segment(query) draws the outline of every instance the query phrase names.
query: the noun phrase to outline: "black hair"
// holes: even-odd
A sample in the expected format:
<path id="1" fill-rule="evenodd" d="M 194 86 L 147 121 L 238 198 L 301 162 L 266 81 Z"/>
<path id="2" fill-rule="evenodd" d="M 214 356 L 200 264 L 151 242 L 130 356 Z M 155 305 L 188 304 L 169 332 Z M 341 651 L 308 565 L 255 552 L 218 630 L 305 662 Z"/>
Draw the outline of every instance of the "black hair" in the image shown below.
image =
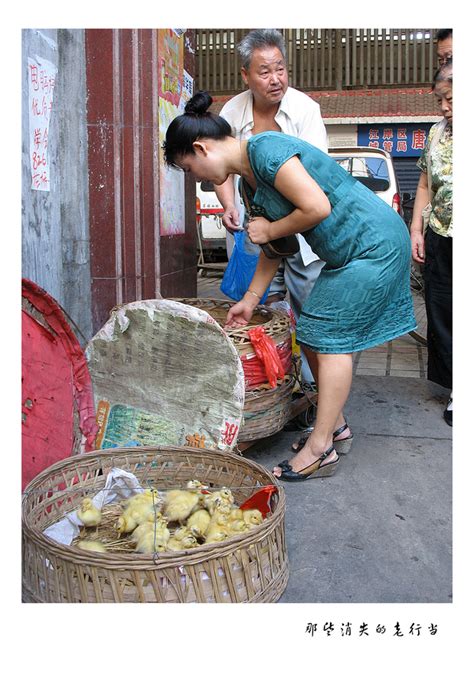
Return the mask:
<path id="1" fill-rule="evenodd" d="M 452 29 L 441 29 L 437 32 L 435 37 L 437 41 L 442 41 L 447 39 L 451 37 L 453 32 Z"/>
<path id="2" fill-rule="evenodd" d="M 186 104 L 184 114 L 177 116 L 170 124 L 167 130 L 163 147 L 166 165 L 177 167 L 176 158 L 189 154 L 194 154 L 193 143 L 201 138 L 222 139 L 232 135 L 231 127 L 225 119 L 208 111 L 213 101 L 211 97 L 206 91 L 198 91 Z"/>
<path id="3" fill-rule="evenodd" d="M 442 65 L 441 65 L 434 75 L 432 85 L 433 90 L 437 84 L 444 81 L 452 83 L 453 79 L 453 62 L 451 57 Z"/>

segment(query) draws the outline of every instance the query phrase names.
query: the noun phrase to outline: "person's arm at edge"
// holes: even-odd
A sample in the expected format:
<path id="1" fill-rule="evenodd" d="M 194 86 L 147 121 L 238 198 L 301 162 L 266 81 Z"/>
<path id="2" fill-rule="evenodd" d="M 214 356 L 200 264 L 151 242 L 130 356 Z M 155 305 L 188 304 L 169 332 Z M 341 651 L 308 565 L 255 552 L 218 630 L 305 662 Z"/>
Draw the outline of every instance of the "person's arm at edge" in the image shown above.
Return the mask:
<path id="1" fill-rule="evenodd" d="M 425 258 L 423 230 L 422 225 L 422 211 L 429 202 L 430 198 L 427 175 L 425 172 L 421 172 L 416 193 L 413 211 L 412 221 L 410 227 L 410 232 L 412 248 L 412 257 L 415 262 L 420 263 L 424 263 Z"/>

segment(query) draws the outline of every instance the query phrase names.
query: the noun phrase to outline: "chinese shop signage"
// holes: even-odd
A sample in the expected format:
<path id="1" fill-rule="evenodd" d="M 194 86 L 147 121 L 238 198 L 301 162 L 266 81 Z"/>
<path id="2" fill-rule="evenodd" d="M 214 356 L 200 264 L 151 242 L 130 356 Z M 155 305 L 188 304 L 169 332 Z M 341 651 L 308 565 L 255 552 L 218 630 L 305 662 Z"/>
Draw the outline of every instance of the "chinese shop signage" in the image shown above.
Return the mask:
<path id="1" fill-rule="evenodd" d="M 33 58 L 28 57 L 29 121 L 30 163 L 33 190 L 50 191 L 50 166 L 48 142 L 49 134 L 49 127 L 52 110 L 54 89 L 57 71 L 56 67 L 48 61 L 37 57 Z"/>
<path id="2" fill-rule="evenodd" d="M 384 150 L 395 157 L 402 156 L 419 157 L 426 144 L 429 131 L 434 123 L 387 124 L 358 125 L 358 145 L 371 147 Z"/>

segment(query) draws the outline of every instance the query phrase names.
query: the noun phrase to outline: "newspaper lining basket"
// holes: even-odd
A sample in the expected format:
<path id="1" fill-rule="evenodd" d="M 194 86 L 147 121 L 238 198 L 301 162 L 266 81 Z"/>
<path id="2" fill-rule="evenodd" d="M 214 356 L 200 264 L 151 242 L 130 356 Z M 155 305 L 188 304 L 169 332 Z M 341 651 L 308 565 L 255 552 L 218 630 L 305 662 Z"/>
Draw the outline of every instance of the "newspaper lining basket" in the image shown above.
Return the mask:
<path id="1" fill-rule="evenodd" d="M 57 463 L 40 473 L 25 489 L 22 505 L 23 547 L 23 602 L 75 603 L 92 602 L 226 603 L 233 602 L 269 603 L 277 601 L 285 589 L 288 579 L 288 565 L 284 529 L 285 500 L 283 491 L 271 473 L 250 460 L 225 451 L 182 447 L 139 447 L 97 451 L 75 456 Z M 275 485 L 277 491 L 272 495 L 271 512 L 262 523 L 249 531 L 220 543 L 207 544 L 191 550 L 143 555 L 136 553 L 92 553 L 55 542 L 43 534 L 43 530 L 77 508 L 85 496 L 92 496 L 103 489 L 108 474 L 114 466 L 135 474 L 142 486 L 153 485 L 160 490 L 183 487 L 189 479 L 198 479 L 214 488 L 230 487 L 239 505 L 263 485 Z"/>
<path id="2" fill-rule="evenodd" d="M 292 393 L 296 378 L 287 371 L 287 375 L 279 381 L 275 389 L 264 383 L 253 386 L 246 382 L 243 422 L 238 435 L 238 442 L 247 442 L 270 436 L 283 428 L 291 416 Z M 243 363 L 244 374 L 246 374 L 245 360 L 256 356 L 248 334 L 249 329 L 261 324 L 280 352 L 284 347 L 291 352 L 292 340 L 289 316 L 282 312 L 257 305 L 249 325 L 239 328 L 233 328 L 226 331 L 233 342 Z M 228 310 L 236 302 L 223 300 L 195 298 L 197 299 L 175 299 L 201 309 L 210 314 L 220 325 L 224 325 Z"/>

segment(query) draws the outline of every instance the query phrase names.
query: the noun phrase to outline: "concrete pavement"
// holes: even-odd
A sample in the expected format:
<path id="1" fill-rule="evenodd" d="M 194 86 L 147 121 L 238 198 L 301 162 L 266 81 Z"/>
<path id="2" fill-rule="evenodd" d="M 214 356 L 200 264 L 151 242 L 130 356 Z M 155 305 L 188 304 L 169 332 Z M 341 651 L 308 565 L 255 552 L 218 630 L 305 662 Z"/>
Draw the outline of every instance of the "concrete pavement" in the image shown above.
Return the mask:
<path id="1" fill-rule="evenodd" d="M 452 487 L 451 430 L 442 417 L 447 391 L 425 380 L 391 377 L 355 376 L 352 392 L 345 410 L 355 436 L 350 454 L 343 456 L 338 471 L 331 478 L 310 480 L 300 483 L 283 483 L 286 496 L 286 534 L 290 568 L 289 582 L 280 603 L 433 603 L 452 602 Z M 248 449 L 244 454 L 269 469 L 292 454 L 289 447 L 299 433 L 282 431 Z"/>

